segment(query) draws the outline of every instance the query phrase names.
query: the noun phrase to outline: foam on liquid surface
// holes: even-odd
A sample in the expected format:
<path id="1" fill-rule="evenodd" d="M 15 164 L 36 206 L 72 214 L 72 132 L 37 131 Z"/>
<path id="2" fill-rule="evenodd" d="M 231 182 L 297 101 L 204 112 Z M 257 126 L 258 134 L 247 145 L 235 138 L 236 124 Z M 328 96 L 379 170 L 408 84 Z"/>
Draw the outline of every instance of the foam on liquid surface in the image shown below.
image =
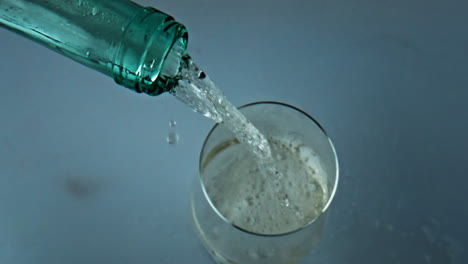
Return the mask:
<path id="1" fill-rule="evenodd" d="M 218 153 L 216 157 L 208 163 L 204 171 L 204 182 L 206 191 L 212 202 L 220 214 L 230 222 L 241 228 L 251 232 L 262 234 L 280 234 L 290 232 L 303 227 L 320 215 L 326 203 L 328 195 L 325 172 L 322 168 L 320 161 L 312 149 L 291 141 L 282 139 L 270 139 L 270 144 L 277 168 L 282 171 L 281 183 L 284 191 L 294 203 L 291 208 L 285 206 L 278 202 L 275 188 L 271 186 L 258 170 L 254 159 L 245 158 L 248 151 L 241 144 L 233 145 Z"/>

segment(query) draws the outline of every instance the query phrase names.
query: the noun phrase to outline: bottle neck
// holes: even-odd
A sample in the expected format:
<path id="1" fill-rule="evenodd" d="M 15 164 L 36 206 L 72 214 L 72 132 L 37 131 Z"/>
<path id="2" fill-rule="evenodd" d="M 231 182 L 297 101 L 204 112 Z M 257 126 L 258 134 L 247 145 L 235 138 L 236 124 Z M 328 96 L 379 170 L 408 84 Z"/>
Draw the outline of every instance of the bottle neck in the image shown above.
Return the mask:
<path id="1" fill-rule="evenodd" d="M 186 29 L 183 25 L 177 22 L 171 17 L 152 8 L 144 8 L 129 24 L 125 29 L 114 60 L 113 75 L 116 82 L 139 93 L 145 93 L 151 95 L 158 95 L 164 92 L 170 91 L 176 84 L 176 80 L 180 67 L 181 58 L 186 53 L 187 37 L 188 37 Z"/>
<path id="2" fill-rule="evenodd" d="M 178 23 L 170 16 L 152 8 L 144 8 L 128 0 L 117 0 L 113 1 L 103 0 L 72 1 L 54 0 L 42 1 L 20 0 L 0 0 L 0 25 L 35 41 L 88 67 L 112 77 L 118 83 L 135 91 L 155 95 L 171 90 L 175 84 L 174 77 L 177 73 L 179 59 L 185 51 L 187 40 L 187 32 L 184 26 Z"/>

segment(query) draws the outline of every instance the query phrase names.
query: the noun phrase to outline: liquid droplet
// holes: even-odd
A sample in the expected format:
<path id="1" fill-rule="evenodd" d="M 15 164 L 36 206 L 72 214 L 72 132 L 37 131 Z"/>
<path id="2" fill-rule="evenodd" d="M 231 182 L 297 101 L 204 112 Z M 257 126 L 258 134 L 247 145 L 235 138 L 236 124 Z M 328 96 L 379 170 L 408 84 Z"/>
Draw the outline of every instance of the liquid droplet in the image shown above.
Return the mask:
<path id="1" fill-rule="evenodd" d="M 86 56 L 89 57 L 91 53 L 90 50 L 87 50 L 86 52 Z"/>
<path id="2" fill-rule="evenodd" d="M 169 131 L 167 138 L 166 137 L 167 142 L 171 145 L 176 145 L 178 143 L 179 139 L 179 138 L 178 134 L 172 131 L 170 133 Z"/>
<path id="3" fill-rule="evenodd" d="M 169 123 L 169 126 L 173 128 L 175 128 L 177 124 L 177 122 L 173 120 L 172 119 Z"/>
<path id="4" fill-rule="evenodd" d="M 91 12 L 93 16 L 94 15 L 97 15 L 98 13 L 98 8 L 97 7 L 93 7 Z"/>

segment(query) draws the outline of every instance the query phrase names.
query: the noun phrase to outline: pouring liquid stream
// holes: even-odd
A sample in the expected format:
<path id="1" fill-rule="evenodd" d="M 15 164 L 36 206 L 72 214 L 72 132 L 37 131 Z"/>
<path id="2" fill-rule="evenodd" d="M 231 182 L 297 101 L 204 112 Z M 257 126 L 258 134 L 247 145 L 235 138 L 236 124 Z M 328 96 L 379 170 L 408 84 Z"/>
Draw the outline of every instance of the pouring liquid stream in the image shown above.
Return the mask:
<path id="1" fill-rule="evenodd" d="M 267 189 L 272 190 L 273 195 L 283 207 L 294 211 L 294 213 L 299 219 L 303 218 L 303 214 L 290 198 L 283 185 L 283 175 L 281 171 L 277 169 L 270 145 L 268 141 L 260 132 L 235 106 L 228 101 L 220 89 L 210 79 L 192 60 L 189 56 L 185 56 L 182 61 L 180 78 L 177 85 L 172 92 L 175 97 L 195 111 L 214 121 L 223 125 L 231 131 L 240 143 L 244 144 L 257 162 L 258 170 L 262 176 Z"/>

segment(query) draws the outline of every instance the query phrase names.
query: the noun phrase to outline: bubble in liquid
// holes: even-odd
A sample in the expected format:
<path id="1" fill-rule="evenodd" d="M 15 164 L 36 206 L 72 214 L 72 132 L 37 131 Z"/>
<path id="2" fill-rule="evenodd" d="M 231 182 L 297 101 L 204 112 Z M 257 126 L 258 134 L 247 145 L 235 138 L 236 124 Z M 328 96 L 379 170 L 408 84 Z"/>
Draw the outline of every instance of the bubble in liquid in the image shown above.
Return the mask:
<path id="1" fill-rule="evenodd" d="M 179 139 L 179 138 L 178 134 L 172 131 L 170 132 L 169 132 L 166 139 L 167 141 L 170 145 L 174 145 L 178 143 Z"/>
<path id="2" fill-rule="evenodd" d="M 278 199 L 279 199 L 282 206 L 289 207 L 290 205 L 290 203 L 289 198 L 287 194 L 283 194 L 279 193 L 278 195 Z"/>
<path id="3" fill-rule="evenodd" d="M 315 183 L 312 183 L 310 186 L 310 190 L 313 192 L 315 192 L 317 189 L 317 187 Z"/>
<path id="4" fill-rule="evenodd" d="M 173 128 L 176 127 L 177 124 L 175 120 L 171 120 L 169 123 L 169 126 Z"/>
<path id="5" fill-rule="evenodd" d="M 246 198 L 247 205 L 249 206 L 253 206 L 254 205 L 254 201 L 253 197 L 250 196 Z"/>
<path id="6" fill-rule="evenodd" d="M 304 215 L 302 211 L 301 211 L 299 207 L 295 206 L 294 208 L 296 216 L 301 220 L 304 219 Z"/>

